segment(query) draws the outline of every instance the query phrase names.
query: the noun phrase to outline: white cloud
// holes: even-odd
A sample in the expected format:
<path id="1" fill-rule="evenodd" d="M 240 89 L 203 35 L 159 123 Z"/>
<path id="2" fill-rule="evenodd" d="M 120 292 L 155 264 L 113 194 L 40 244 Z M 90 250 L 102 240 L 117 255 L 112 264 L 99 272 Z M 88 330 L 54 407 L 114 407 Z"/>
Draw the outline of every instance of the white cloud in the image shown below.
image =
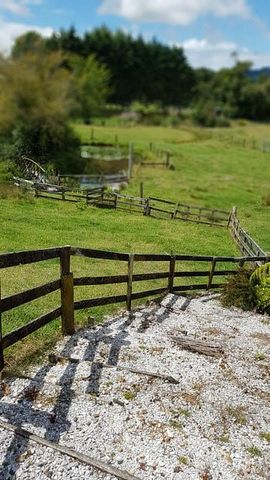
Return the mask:
<path id="1" fill-rule="evenodd" d="M 255 68 L 260 68 L 266 66 L 270 66 L 270 53 L 257 53 L 250 50 L 248 48 L 242 47 L 233 42 L 225 42 L 212 43 L 205 39 L 190 38 L 180 44 L 174 43 L 176 45 L 183 47 L 190 64 L 195 68 L 202 67 L 206 67 L 215 70 L 217 70 L 223 67 L 232 67 L 235 61 L 232 56 L 232 52 L 237 52 L 237 56 L 240 61 L 252 61 Z"/>
<path id="2" fill-rule="evenodd" d="M 53 33 L 53 29 L 50 27 L 40 27 L 32 25 L 27 25 L 18 23 L 6 22 L 0 20 L 0 52 L 4 54 L 8 54 L 16 38 L 21 35 L 29 31 L 35 31 L 46 37 L 51 35 Z"/>
<path id="3" fill-rule="evenodd" d="M 249 7 L 246 0 L 103 0 L 98 13 L 105 14 L 114 14 L 119 15 L 131 21 L 156 22 L 167 23 L 177 25 L 187 25 L 204 15 L 211 14 L 219 17 L 236 16 L 244 18 L 249 18 L 251 14 Z"/>
<path id="4" fill-rule="evenodd" d="M 29 6 L 33 5 L 37 5 L 43 2 L 41 1 L 43 0 L 0 0 L 0 10 L 2 11 L 6 11 L 13 14 L 18 15 L 27 15 L 30 13 Z"/>

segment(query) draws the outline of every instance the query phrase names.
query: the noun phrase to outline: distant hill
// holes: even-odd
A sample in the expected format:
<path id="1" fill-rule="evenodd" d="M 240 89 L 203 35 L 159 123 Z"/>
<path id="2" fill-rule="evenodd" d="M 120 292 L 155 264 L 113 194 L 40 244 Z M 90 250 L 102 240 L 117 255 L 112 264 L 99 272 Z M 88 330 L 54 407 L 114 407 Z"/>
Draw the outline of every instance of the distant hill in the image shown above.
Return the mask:
<path id="1" fill-rule="evenodd" d="M 265 76 L 270 76 L 270 67 L 262 67 L 264 68 L 257 69 L 253 69 L 248 71 L 247 74 L 249 77 L 255 80 L 257 80 L 260 76 L 264 75 Z"/>

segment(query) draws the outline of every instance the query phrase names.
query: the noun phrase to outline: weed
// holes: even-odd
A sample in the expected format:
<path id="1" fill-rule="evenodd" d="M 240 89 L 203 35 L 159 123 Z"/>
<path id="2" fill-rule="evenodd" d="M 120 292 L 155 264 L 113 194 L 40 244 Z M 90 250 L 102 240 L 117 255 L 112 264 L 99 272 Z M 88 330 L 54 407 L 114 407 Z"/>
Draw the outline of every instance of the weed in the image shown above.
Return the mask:
<path id="1" fill-rule="evenodd" d="M 247 419 L 245 414 L 246 412 L 246 408 L 241 406 L 234 407 L 230 406 L 228 408 L 227 406 L 225 410 L 227 414 L 227 415 L 231 416 L 237 424 L 242 425 L 246 425 L 247 423 Z"/>
<path id="2" fill-rule="evenodd" d="M 179 417 L 181 416 L 190 417 L 190 413 L 188 409 L 178 408 L 180 409 L 172 410 L 171 412 L 173 416 L 178 418 Z"/>
<path id="3" fill-rule="evenodd" d="M 256 360 L 258 361 L 262 361 L 266 359 L 266 355 L 264 353 L 260 352 L 256 352 L 255 357 Z"/>
<path id="4" fill-rule="evenodd" d="M 262 453 L 260 449 L 255 446 L 251 446 L 251 447 L 246 448 L 246 450 L 250 455 L 255 456 L 260 456 L 261 458 L 262 454 Z"/>
<path id="5" fill-rule="evenodd" d="M 267 441 L 269 444 L 270 442 L 270 432 L 261 432 L 260 434 L 260 438 Z"/>
<path id="6" fill-rule="evenodd" d="M 225 434 L 224 434 L 219 437 L 219 441 L 223 443 L 228 443 L 230 442 L 230 438 L 229 435 Z"/>
<path id="7" fill-rule="evenodd" d="M 178 462 L 184 465 L 188 465 L 189 462 L 187 457 L 183 456 L 179 456 L 178 458 Z"/>
<path id="8" fill-rule="evenodd" d="M 173 428 L 177 430 L 182 430 L 182 426 L 181 422 L 178 421 L 174 419 L 172 419 L 169 421 L 169 425 Z"/>
<path id="9" fill-rule="evenodd" d="M 235 306 L 244 310 L 253 310 L 256 305 L 256 299 L 255 290 L 253 286 L 251 285 L 249 280 L 251 275 L 251 271 L 244 269 L 240 269 L 237 274 L 231 277 L 225 286 L 222 294 L 221 301 L 224 306 Z"/>
<path id="10" fill-rule="evenodd" d="M 123 396 L 126 400 L 130 401 L 134 400 L 137 396 L 138 391 L 125 391 L 123 392 Z"/>

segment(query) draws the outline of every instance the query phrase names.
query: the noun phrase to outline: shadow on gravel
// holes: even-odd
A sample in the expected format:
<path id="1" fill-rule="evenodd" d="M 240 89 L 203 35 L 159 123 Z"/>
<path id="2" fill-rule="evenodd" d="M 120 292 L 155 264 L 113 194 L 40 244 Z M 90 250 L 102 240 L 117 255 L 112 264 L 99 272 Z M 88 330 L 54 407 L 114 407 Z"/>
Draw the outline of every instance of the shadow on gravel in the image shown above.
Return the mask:
<path id="1" fill-rule="evenodd" d="M 74 394 L 72 387 L 76 372 L 78 363 L 67 362 L 63 366 L 64 370 L 57 384 L 62 388 L 50 413 L 34 407 L 35 400 L 39 392 L 46 383 L 46 376 L 55 365 L 47 364 L 42 367 L 18 395 L 17 404 L 11 404 L 3 401 L 3 396 L 0 402 L 0 414 L 5 420 L 18 427 L 25 427 L 31 429 L 30 425 L 45 430 L 44 437 L 48 440 L 58 443 L 62 434 L 70 429 L 68 415 Z M 102 360 L 113 366 L 117 365 L 122 346 L 129 345 L 127 328 L 133 321 L 134 315 L 130 314 L 127 320 L 118 326 L 116 336 L 110 327 L 118 319 L 108 322 L 100 330 L 80 331 L 68 339 L 59 355 L 71 357 L 81 337 L 89 341 L 81 361 L 92 361 L 86 393 L 98 395 L 103 366 L 101 362 L 95 362 L 98 347 L 105 344 L 110 346 L 108 357 Z M 2 464 L 0 468 L 0 480 L 10 480 L 14 477 L 29 449 L 29 439 L 14 435 L 8 447 Z"/>
<path id="2" fill-rule="evenodd" d="M 35 401 L 39 393 L 46 383 L 46 377 L 55 365 L 49 363 L 43 366 L 22 390 L 18 395 L 17 405 L 5 402 L 3 396 L 0 402 L 0 415 L 13 425 L 20 427 L 27 426 L 31 431 L 31 425 L 42 429 L 44 437 L 48 440 L 58 443 L 63 433 L 69 430 L 70 426 L 68 415 L 74 394 L 72 387 L 79 363 L 67 362 L 62 365 L 63 371 L 61 376 L 56 383 L 62 388 L 50 412 L 35 408 Z M 91 362 L 86 393 L 90 394 L 99 395 L 102 372 L 104 363 L 113 366 L 117 366 L 122 346 L 129 345 L 127 328 L 131 325 L 136 316 L 136 311 L 133 311 L 117 328 L 116 334 L 112 327 L 115 323 L 119 321 L 119 317 L 109 321 L 100 328 L 91 330 L 80 330 L 67 340 L 60 354 L 62 356 L 71 357 L 81 337 L 88 342 L 81 360 Z M 20 466 L 20 462 L 28 455 L 29 445 L 29 440 L 19 436 L 14 435 L 6 452 L 0 471 L 0 480 L 8 480 L 13 478 Z M 155 323 L 161 324 L 169 315 L 178 299 L 177 295 L 173 296 L 165 306 L 155 305 L 142 319 L 138 332 L 142 333 Z M 97 354 L 101 355 L 102 345 L 109 347 L 108 355 L 101 360 L 95 361 Z M 180 309 L 186 309 L 190 301 L 186 299 Z"/>

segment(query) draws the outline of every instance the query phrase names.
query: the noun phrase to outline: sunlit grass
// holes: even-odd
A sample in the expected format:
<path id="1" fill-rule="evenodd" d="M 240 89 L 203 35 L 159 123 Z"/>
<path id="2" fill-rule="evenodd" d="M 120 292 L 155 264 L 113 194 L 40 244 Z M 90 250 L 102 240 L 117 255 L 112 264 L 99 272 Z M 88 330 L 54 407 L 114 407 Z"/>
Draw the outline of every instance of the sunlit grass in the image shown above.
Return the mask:
<path id="1" fill-rule="evenodd" d="M 146 152 L 151 141 L 157 148 L 170 150 L 173 154 L 172 160 L 175 170 L 160 168 L 144 168 L 135 163 L 132 181 L 125 192 L 138 196 L 140 182 L 144 182 L 144 196 L 155 196 L 181 202 L 230 210 L 233 205 L 237 205 L 241 223 L 265 250 L 270 250 L 269 231 L 269 207 L 261 200 L 269 194 L 270 154 L 231 145 L 210 136 L 209 132 L 196 129 L 177 129 L 154 127 L 121 128 L 117 127 L 94 127 L 95 140 L 113 142 L 116 134 L 119 142 L 127 145 L 129 141 L 134 143 L 135 151 Z M 168 253 L 211 255 L 238 255 L 238 251 L 225 228 L 211 227 L 169 220 L 159 220 L 121 211 L 103 210 L 79 205 L 34 198 L 4 186 L 0 192 L 0 203 L 1 228 L 0 252 L 43 248 L 61 245 L 69 245 L 125 252 Z M 50 281 L 59 278 L 59 260 L 1 270 L 2 296 L 7 296 Z M 55 321 L 23 342 L 7 351 L 7 360 L 12 366 L 20 359 L 31 358 L 42 350 L 42 345 L 49 348 L 60 334 L 60 321 Z M 7 332 L 58 306 L 60 301 L 58 291 L 32 303 L 3 314 L 3 331 Z M 75 276 L 115 275 L 127 272 L 127 265 L 120 262 L 72 258 L 72 269 Z M 126 294 L 126 284 L 121 285 L 76 288 L 75 294 L 76 300 L 99 297 L 103 295 Z M 101 321 L 104 315 L 115 312 L 124 305 L 96 307 L 76 314 L 76 322 L 86 325 L 90 315 Z M 135 266 L 136 272 L 168 271 L 168 264 L 149 265 L 144 263 Z M 134 284 L 134 291 L 166 286 L 166 279 Z M 90 140 L 91 126 L 77 125 L 76 128 L 84 141 Z M 241 127 L 236 126 L 232 129 L 226 129 L 226 136 L 232 134 Z M 252 129 L 249 125 L 242 129 L 249 136 Z M 179 270 L 193 267 L 177 264 Z M 261 127 L 254 126 L 255 131 Z M 209 269 L 208 263 L 204 268 Z"/>

